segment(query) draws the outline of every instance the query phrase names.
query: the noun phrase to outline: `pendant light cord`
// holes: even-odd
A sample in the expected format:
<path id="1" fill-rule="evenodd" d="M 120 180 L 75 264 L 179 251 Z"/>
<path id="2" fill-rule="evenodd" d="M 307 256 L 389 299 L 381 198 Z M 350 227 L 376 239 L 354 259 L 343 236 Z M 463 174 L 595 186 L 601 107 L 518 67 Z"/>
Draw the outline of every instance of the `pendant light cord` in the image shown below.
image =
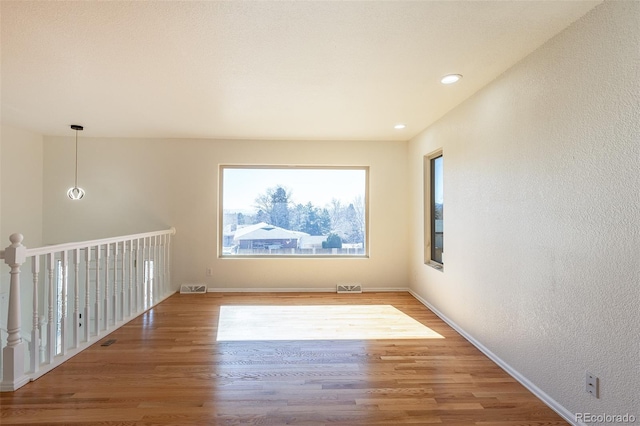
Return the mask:
<path id="1" fill-rule="evenodd" d="M 75 183 L 74 187 L 77 188 L 78 186 L 77 181 L 78 183 L 78 135 L 78 131 L 76 128 L 75 133 L 76 131 L 75 140 Z"/>

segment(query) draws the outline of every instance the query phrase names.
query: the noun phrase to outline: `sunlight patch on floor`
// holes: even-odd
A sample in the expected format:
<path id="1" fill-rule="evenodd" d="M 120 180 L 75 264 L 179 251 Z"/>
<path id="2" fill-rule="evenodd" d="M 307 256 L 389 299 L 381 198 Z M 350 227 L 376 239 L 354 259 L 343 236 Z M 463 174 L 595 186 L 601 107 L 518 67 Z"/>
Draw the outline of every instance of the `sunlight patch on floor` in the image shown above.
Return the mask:
<path id="1" fill-rule="evenodd" d="M 357 340 L 380 339 L 431 339 L 444 337 L 391 305 L 322 305 L 300 306 L 248 306 L 221 306 L 219 320 L 217 341 L 295 340 Z"/>

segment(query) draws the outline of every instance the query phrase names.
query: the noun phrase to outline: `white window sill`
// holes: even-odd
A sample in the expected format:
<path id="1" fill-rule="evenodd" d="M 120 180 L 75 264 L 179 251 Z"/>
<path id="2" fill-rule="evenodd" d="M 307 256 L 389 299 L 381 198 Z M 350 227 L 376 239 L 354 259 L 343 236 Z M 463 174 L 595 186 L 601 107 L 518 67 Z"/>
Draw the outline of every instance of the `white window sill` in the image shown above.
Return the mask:
<path id="1" fill-rule="evenodd" d="M 434 261 L 430 261 L 426 263 L 426 265 L 441 272 L 444 272 L 444 265 L 436 262 Z"/>

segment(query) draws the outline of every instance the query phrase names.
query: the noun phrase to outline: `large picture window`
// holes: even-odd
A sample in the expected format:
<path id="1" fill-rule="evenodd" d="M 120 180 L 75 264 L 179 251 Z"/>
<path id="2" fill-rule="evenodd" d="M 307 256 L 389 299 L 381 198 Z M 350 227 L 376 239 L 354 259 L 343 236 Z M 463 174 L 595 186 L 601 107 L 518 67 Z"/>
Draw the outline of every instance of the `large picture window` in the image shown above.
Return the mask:
<path id="1" fill-rule="evenodd" d="M 221 257 L 268 256 L 367 256 L 367 215 L 368 167 L 220 166 L 221 233 L 220 249 Z"/>

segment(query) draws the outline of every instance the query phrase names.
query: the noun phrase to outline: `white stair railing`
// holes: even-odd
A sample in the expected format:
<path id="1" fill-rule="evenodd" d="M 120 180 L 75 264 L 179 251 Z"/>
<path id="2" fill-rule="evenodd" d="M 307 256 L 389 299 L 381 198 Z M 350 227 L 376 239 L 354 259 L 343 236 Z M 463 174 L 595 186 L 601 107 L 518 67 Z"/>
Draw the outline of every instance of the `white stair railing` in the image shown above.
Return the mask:
<path id="1" fill-rule="evenodd" d="M 44 374 L 91 345 L 105 335 L 118 328 L 174 293 L 171 285 L 169 264 L 171 236 L 175 233 L 175 228 L 167 230 L 126 236 L 28 249 L 22 245 L 23 237 L 20 233 L 10 236 L 11 245 L 1 252 L 0 256 L 10 268 L 10 276 L 6 342 L 0 335 L 0 346 L 2 346 L 0 391 L 13 391 Z M 30 274 L 20 270 L 26 264 L 31 268 Z M 22 333 L 27 334 L 30 329 L 30 340 L 22 339 Z M 21 295 L 29 294 L 30 300 L 21 300 Z"/>

